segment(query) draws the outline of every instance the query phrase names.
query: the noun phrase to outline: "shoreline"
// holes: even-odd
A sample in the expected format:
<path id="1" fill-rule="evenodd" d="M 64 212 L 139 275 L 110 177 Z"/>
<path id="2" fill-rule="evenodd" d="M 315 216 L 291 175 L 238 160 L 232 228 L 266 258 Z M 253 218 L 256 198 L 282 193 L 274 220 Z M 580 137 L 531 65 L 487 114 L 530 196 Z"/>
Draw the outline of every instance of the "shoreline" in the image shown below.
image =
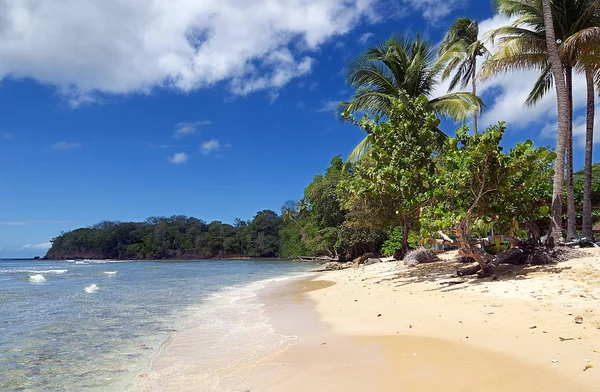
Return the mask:
<path id="1" fill-rule="evenodd" d="M 255 292 L 274 335 L 289 338 L 288 344 L 236 367 L 229 368 L 213 386 L 213 391 L 363 391 L 477 391 L 483 388 L 488 391 L 593 391 L 600 382 L 600 351 L 600 326 L 600 252 L 592 250 L 589 257 L 541 267 L 510 267 L 502 270 L 497 281 L 450 277 L 450 272 L 457 264 L 446 261 L 409 268 L 395 262 L 383 263 L 289 279 L 270 284 Z M 182 392 L 200 390 L 190 381 L 202 376 L 197 369 L 178 374 L 177 388 L 155 388 L 148 384 L 146 390 Z M 192 333 L 180 348 L 189 349 L 196 339 Z M 584 317 L 581 325 L 575 322 L 577 316 Z M 173 361 L 181 361 L 176 352 Z"/>
<path id="2" fill-rule="evenodd" d="M 295 257 L 254 257 L 244 256 L 236 257 L 233 256 L 229 257 L 223 257 L 201 258 L 197 257 L 181 258 L 141 259 L 124 258 L 120 259 L 96 257 L 57 257 L 48 258 L 44 257 L 38 258 L 24 258 L 20 259 L 6 258 L 0 258 L 0 262 L 3 261 L 65 261 L 71 260 L 80 261 L 90 260 L 109 261 L 154 261 L 158 262 L 165 261 L 163 262 L 174 261 L 234 261 L 238 260 L 243 261 L 284 261 L 308 263 L 326 263 L 324 262 L 309 260 L 301 260 Z"/>

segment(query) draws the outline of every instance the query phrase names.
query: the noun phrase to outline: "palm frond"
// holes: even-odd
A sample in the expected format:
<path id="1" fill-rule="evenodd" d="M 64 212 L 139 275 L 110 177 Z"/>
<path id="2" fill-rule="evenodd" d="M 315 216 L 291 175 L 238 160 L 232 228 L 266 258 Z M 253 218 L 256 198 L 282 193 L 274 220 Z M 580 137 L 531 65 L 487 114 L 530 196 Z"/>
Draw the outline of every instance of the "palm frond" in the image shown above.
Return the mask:
<path id="1" fill-rule="evenodd" d="M 525 102 L 525 106 L 533 106 L 539 102 L 553 87 L 554 83 L 554 79 L 550 64 L 547 64 L 538 78 L 533 87 Z"/>
<path id="2" fill-rule="evenodd" d="M 430 108 L 438 115 L 455 119 L 459 121 L 464 121 L 475 114 L 481 113 L 482 109 L 484 106 L 483 102 L 480 98 L 473 94 L 468 92 L 454 92 L 442 96 L 429 101 Z"/>
<path id="3" fill-rule="evenodd" d="M 548 55 L 544 52 L 538 52 L 528 53 L 523 51 L 521 46 L 517 44 L 511 44 L 503 47 L 484 63 L 482 68 L 479 73 L 480 80 L 486 80 L 498 74 L 516 71 L 520 71 L 534 69 L 543 69 L 548 61 Z"/>
<path id="4" fill-rule="evenodd" d="M 348 171 L 349 167 L 355 164 L 360 161 L 361 157 L 371 148 L 373 142 L 373 138 L 371 134 L 369 134 L 355 147 L 344 164 L 343 170 L 346 172 Z"/>
<path id="5" fill-rule="evenodd" d="M 371 90 L 364 88 L 359 88 L 350 101 L 342 105 L 343 112 L 351 114 L 351 113 L 362 112 L 368 113 L 375 116 L 384 116 L 391 105 L 392 99 L 395 95 L 392 95 Z"/>
<path id="6" fill-rule="evenodd" d="M 352 86 L 359 88 L 367 87 L 382 92 L 394 93 L 397 89 L 394 83 L 395 81 L 388 69 L 381 63 L 374 62 L 361 57 L 351 63 L 348 69 L 348 83 Z"/>
<path id="7" fill-rule="evenodd" d="M 537 5 L 535 1 L 519 0 L 495 0 L 495 5 L 498 12 L 509 17 L 518 15 L 527 14 L 535 14 L 541 12 Z"/>
<path id="8" fill-rule="evenodd" d="M 600 46 L 600 26 L 594 26 L 587 28 L 583 29 L 573 34 L 565 40 L 564 45 L 565 50 L 571 52 L 580 51 L 584 52 L 587 51 L 597 51 Z"/>

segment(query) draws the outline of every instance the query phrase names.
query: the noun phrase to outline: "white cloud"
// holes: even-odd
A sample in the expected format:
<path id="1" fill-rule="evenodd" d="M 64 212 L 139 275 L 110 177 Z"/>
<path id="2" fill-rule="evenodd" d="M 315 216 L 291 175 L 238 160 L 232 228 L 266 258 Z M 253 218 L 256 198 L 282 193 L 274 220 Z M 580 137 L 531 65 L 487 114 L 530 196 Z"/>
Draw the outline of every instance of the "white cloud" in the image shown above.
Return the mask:
<path id="1" fill-rule="evenodd" d="M 336 112 L 338 108 L 339 105 L 339 101 L 323 101 L 321 102 L 322 106 L 321 108 L 316 111 L 320 113 L 331 112 Z"/>
<path id="2" fill-rule="evenodd" d="M 196 133 L 199 127 L 205 125 L 210 125 L 212 121 L 203 120 L 205 121 L 187 122 L 181 122 L 175 125 L 175 131 L 173 137 L 177 139 L 181 139 L 189 135 Z"/>
<path id="3" fill-rule="evenodd" d="M 10 133 L 6 132 L 0 134 L 4 139 L 9 140 L 13 139 L 14 135 Z"/>
<path id="4" fill-rule="evenodd" d="M 73 149 L 81 147 L 81 143 L 75 142 L 66 142 L 62 141 L 56 143 L 51 147 L 53 150 L 60 151 L 72 150 Z"/>
<path id="5" fill-rule="evenodd" d="M 314 82 L 309 85 L 309 90 L 311 91 L 315 91 L 318 87 L 319 84 L 316 82 Z"/>
<path id="6" fill-rule="evenodd" d="M 244 95 L 260 89 L 277 89 L 296 77 L 310 72 L 313 62 L 311 54 L 332 37 L 347 33 L 363 18 L 375 19 L 373 10 L 378 0 L 154 0 L 63 0 L 59 1 L 35 0 L 22 1 L 12 0 L 0 2 L 0 80 L 6 78 L 23 79 L 28 78 L 57 87 L 58 91 L 68 97 L 72 106 L 94 101 L 99 93 L 117 94 L 149 93 L 156 87 L 166 87 L 186 92 L 226 81 L 234 94 Z"/>
<path id="7" fill-rule="evenodd" d="M 220 143 L 217 139 L 213 139 L 203 143 L 200 147 L 201 152 L 206 155 L 210 154 L 211 152 L 216 151 L 220 148 Z"/>
<path id="8" fill-rule="evenodd" d="M 30 249 L 35 250 L 47 250 L 51 248 L 52 247 L 52 243 L 50 242 L 43 242 L 45 243 L 35 244 L 27 244 L 22 246 L 20 250 L 26 250 Z"/>
<path id="9" fill-rule="evenodd" d="M 374 34 L 370 32 L 366 32 L 359 37 L 358 42 L 363 45 L 367 43 L 368 42 L 370 38 L 374 36 Z"/>
<path id="10" fill-rule="evenodd" d="M 424 18 L 430 21 L 435 21 L 448 15 L 456 9 L 466 4 L 467 0 L 401 0 L 404 4 L 412 9 L 421 12 Z"/>
<path id="11" fill-rule="evenodd" d="M 573 121 L 573 135 L 574 151 L 578 148 L 585 148 L 586 130 L 586 122 L 587 118 L 585 112 L 583 115 L 575 117 Z M 556 139 L 557 131 L 558 127 L 557 120 L 546 123 L 544 127 L 541 130 L 541 135 L 549 139 Z M 595 110 L 593 140 L 594 144 L 600 144 L 600 128 L 596 125 L 600 123 L 600 104 L 595 106 Z"/>
<path id="12" fill-rule="evenodd" d="M 186 153 L 182 152 L 178 153 L 176 153 L 171 157 L 169 157 L 167 158 L 170 163 L 175 164 L 180 164 L 184 163 L 188 160 L 188 156 Z"/>
<path id="13" fill-rule="evenodd" d="M 278 98 L 280 94 L 279 93 L 278 91 L 271 91 L 268 93 L 269 103 L 270 105 L 274 103 Z"/>

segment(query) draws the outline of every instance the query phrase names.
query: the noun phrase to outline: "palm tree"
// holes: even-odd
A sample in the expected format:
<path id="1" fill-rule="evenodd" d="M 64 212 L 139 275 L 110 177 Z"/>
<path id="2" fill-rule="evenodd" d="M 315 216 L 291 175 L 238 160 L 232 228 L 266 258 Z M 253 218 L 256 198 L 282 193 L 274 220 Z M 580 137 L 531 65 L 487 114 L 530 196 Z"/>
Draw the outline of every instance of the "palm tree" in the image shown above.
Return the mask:
<path id="1" fill-rule="evenodd" d="M 297 204 L 297 214 L 300 218 L 301 217 L 307 214 L 310 210 L 310 205 L 304 196 Z"/>
<path id="2" fill-rule="evenodd" d="M 345 119 L 355 112 L 363 112 L 376 117 L 383 117 L 391 106 L 393 98 L 399 98 L 401 90 L 414 99 L 422 95 L 428 98 L 432 97 L 448 58 L 437 59 L 434 46 L 418 35 L 414 40 L 407 36 L 393 36 L 383 43 L 369 49 L 349 65 L 347 81 L 356 90 L 351 102 L 340 102 L 340 112 Z M 456 92 L 428 100 L 430 109 L 439 115 L 461 121 L 480 111 L 483 102 L 471 92 Z M 354 150 L 347 161 L 356 163 L 371 144 L 371 138 L 369 134 Z"/>
<path id="3" fill-rule="evenodd" d="M 521 69 L 539 69 L 541 73 L 526 101 L 527 106 L 535 105 L 554 85 L 554 75 L 548 50 L 543 8 L 541 0 L 497 0 L 499 11 L 507 15 L 520 17 L 511 25 L 494 30 L 490 35 L 493 41 L 498 38 L 501 48 L 484 66 L 481 73 L 484 79 L 498 72 Z M 562 64 L 567 92 L 567 130 L 565 136 L 567 163 L 567 185 L 568 239 L 576 238 L 576 219 L 573 184 L 572 114 L 573 110 L 572 91 L 572 70 L 577 66 L 578 58 L 573 51 L 565 50 L 563 43 L 565 39 L 593 22 L 596 13 L 598 0 L 555 0 L 552 4 L 554 34 L 561 44 L 558 48 Z"/>
<path id="4" fill-rule="evenodd" d="M 479 29 L 478 22 L 465 17 L 462 17 L 457 19 L 448 31 L 443 42 L 440 47 L 439 54 L 443 56 L 449 53 L 453 53 L 445 69 L 442 74 L 442 80 L 448 79 L 455 70 L 456 72 L 451 81 L 448 92 L 454 90 L 459 83 L 465 89 L 470 81 L 472 83 L 472 95 L 477 95 L 477 58 L 482 56 L 487 57 L 489 52 L 483 43 L 478 39 L 479 35 Z M 476 135 L 478 131 L 478 122 L 477 124 L 478 112 L 473 113 L 473 130 Z"/>
<path id="5" fill-rule="evenodd" d="M 593 139 L 595 108 L 595 88 L 600 89 L 600 16 L 596 11 L 590 23 L 597 26 L 585 28 L 570 36 L 565 42 L 565 49 L 578 59 L 578 71 L 585 73 L 587 96 L 587 115 L 586 119 L 585 160 L 582 236 L 593 240 L 592 200 L 591 202 L 592 161 Z M 592 5 L 598 8 L 600 1 L 596 1 Z"/>
<path id="6" fill-rule="evenodd" d="M 550 0 L 542 0 L 542 6 L 548 55 L 551 68 L 555 82 L 558 110 L 558 126 L 556 150 L 557 158 L 555 162 L 555 170 L 552 201 L 552 210 L 550 232 L 555 241 L 562 241 L 562 198 L 564 183 L 564 162 L 566 143 L 566 138 L 569 126 L 569 100 L 565 76 L 561 59 L 555 35 L 553 12 L 550 4 Z"/>
<path id="7" fill-rule="evenodd" d="M 293 222 L 301 228 L 302 228 L 299 224 L 296 219 L 296 214 L 290 209 L 285 209 L 282 214 L 282 220 L 285 222 Z"/>

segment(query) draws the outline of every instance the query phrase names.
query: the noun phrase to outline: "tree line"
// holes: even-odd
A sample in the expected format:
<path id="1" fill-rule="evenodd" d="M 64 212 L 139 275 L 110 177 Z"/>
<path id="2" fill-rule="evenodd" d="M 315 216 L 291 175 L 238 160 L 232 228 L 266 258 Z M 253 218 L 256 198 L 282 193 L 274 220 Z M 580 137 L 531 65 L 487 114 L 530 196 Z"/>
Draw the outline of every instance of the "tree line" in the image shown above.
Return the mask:
<path id="1" fill-rule="evenodd" d="M 87 228 L 82 228 L 61 234 L 52 240 L 52 246 L 45 257 L 51 259 L 91 258 L 106 259 L 202 259 L 218 257 L 246 256 L 253 257 L 274 257 L 279 255 L 279 231 L 281 223 L 280 217 L 273 211 L 265 210 L 257 213 L 251 221 L 238 220 L 232 225 L 216 221 L 208 223 L 196 218 L 183 216 L 161 217 L 152 217 L 143 222 L 103 222 Z"/>

